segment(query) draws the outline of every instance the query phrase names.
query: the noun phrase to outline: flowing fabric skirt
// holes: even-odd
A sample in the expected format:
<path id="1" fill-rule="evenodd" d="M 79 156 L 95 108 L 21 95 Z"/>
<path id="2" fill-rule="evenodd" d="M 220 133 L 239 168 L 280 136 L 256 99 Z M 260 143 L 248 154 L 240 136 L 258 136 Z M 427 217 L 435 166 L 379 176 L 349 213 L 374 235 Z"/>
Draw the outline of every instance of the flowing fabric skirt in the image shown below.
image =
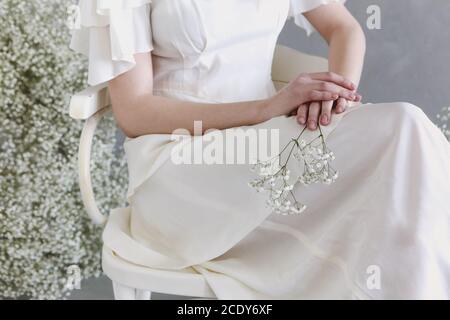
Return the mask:
<path id="1" fill-rule="evenodd" d="M 249 164 L 175 164 L 170 156 L 174 146 L 181 142 L 171 141 L 170 135 L 147 135 L 125 141 L 130 178 L 128 194 L 130 217 L 126 228 L 119 226 L 119 218 L 112 215 L 103 233 L 104 244 L 125 260 L 143 266 L 174 270 L 190 266 L 203 275 L 218 299 L 450 299 L 450 145 L 442 133 L 418 107 L 407 103 L 384 103 L 355 106 L 334 119 L 331 127 L 324 127 L 327 145 L 337 156 L 332 165 L 341 174 L 334 184 L 297 185 L 293 191 L 297 198 L 309 207 L 299 215 L 283 216 L 272 213 L 265 203 L 268 194 L 255 192 L 247 183 L 256 177 Z M 301 128 L 292 117 L 279 117 L 252 127 L 259 129 L 279 129 L 281 147 L 299 134 Z"/>

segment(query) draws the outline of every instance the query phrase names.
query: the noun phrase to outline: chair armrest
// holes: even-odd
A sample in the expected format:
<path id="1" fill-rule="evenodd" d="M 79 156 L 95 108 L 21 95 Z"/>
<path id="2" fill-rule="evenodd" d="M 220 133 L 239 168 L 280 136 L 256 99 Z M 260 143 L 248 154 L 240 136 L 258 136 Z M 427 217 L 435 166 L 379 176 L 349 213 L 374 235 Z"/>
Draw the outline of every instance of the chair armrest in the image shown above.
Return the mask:
<path id="1" fill-rule="evenodd" d="M 71 98 L 69 108 L 69 114 L 71 118 L 82 120 L 86 120 L 97 112 L 103 109 L 111 104 L 107 84 L 106 83 L 95 86 L 89 87 L 82 91 L 73 95 Z"/>
<path id="2" fill-rule="evenodd" d="M 107 220 L 107 216 L 101 214 L 96 202 L 91 181 L 90 166 L 92 143 L 96 128 L 105 113 L 111 109 L 109 106 L 101 109 L 86 120 L 81 135 L 79 144 L 78 159 L 79 182 L 82 200 L 86 210 L 93 223 L 97 225 L 103 225 Z"/>

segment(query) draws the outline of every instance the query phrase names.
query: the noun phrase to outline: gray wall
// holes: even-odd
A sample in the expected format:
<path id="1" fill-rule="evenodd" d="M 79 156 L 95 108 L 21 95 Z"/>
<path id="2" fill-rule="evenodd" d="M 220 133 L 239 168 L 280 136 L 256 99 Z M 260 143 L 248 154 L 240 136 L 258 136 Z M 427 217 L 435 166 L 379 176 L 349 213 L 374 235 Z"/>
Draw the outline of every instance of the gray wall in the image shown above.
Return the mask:
<path id="1" fill-rule="evenodd" d="M 366 35 L 367 43 L 367 49 L 365 66 L 359 91 L 363 94 L 365 102 L 379 102 L 408 101 L 421 107 L 429 116 L 433 120 L 442 107 L 450 105 L 450 0 L 347 0 L 346 6 L 361 24 Z M 309 37 L 289 19 L 279 39 L 279 43 L 299 50 L 308 53 L 320 55 L 326 57 L 327 53 L 327 47 L 317 31 Z M 381 9 L 381 30 L 369 30 L 366 26 L 367 15 L 366 10 L 369 5 L 378 5 Z"/>

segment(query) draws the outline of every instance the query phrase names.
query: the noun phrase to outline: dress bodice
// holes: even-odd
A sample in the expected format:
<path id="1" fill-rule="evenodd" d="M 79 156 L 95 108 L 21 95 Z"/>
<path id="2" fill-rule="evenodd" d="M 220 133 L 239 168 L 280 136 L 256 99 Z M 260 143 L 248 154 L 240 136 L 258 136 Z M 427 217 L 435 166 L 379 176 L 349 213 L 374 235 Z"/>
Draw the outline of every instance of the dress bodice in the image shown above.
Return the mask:
<path id="1" fill-rule="evenodd" d="M 219 101 L 248 100 L 268 97 L 275 91 L 271 79 L 271 66 L 276 40 L 288 16 L 289 1 L 271 0 L 255 1 L 229 0 L 225 1 L 219 0 L 212 1 L 200 0 L 183 1 L 175 0 L 152 0 L 151 21 L 153 40 L 154 92 L 158 94 L 165 94 L 176 91 L 196 97 Z"/>
<path id="2" fill-rule="evenodd" d="M 158 95 L 172 96 L 217 102 L 226 102 L 262 99 L 271 96 L 275 91 L 271 78 L 271 70 L 273 55 L 277 39 L 288 17 L 293 17 L 296 24 L 304 28 L 310 33 L 314 29 L 301 14 L 329 2 L 345 0 L 90 0 L 80 0 L 80 28 L 75 31 L 72 37 L 71 48 L 89 56 L 89 84 L 98 84 L 109 80 L 135 66 L 134 53 L 152 52 L 154 76 L 154 93 Z"/>

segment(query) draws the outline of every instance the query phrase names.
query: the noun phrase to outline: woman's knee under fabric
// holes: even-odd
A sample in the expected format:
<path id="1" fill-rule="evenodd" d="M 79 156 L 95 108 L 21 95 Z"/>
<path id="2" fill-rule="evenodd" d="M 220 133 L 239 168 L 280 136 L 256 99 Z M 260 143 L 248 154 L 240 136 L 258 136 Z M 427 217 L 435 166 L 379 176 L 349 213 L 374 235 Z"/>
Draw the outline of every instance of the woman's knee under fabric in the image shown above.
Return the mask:
<path id="1" fill-rule="evenodd" d="M 422 128 L 420 127 L 434 125 L 420 107 L 406 102 L 394 102 L 392 103 L 388 103 L 366 104 L 361 106 L 357 109 L 344 116 L 343 123 L 355 121 L 359 122 L 359 128 L 364 131 L 379 136 L 384 136 L 393 138 L 405 128 Z M 341 124 L 342 130 L 346 130 L 346 127 L 351 130 L 352 125 L 345 124 Z M 364 132 L 354 132 L 354 134 L 364 134 Z"/>
<path id="2" fill-rule="evenodd" d="M 373 124 L 376 125 L 375 121 L 380 122 L 387 122 L 391 121 L 395 123 L 397 128 L 407 124 L 420 125 L 430 121 L 426 115 L 421 108 L 413 104 L 406 102 L 393 102 L 391 103 L 385 103 L 373 104 L 367 105 L 369 109 L 373 112 L 374 120 L 375 120 Z"/>

